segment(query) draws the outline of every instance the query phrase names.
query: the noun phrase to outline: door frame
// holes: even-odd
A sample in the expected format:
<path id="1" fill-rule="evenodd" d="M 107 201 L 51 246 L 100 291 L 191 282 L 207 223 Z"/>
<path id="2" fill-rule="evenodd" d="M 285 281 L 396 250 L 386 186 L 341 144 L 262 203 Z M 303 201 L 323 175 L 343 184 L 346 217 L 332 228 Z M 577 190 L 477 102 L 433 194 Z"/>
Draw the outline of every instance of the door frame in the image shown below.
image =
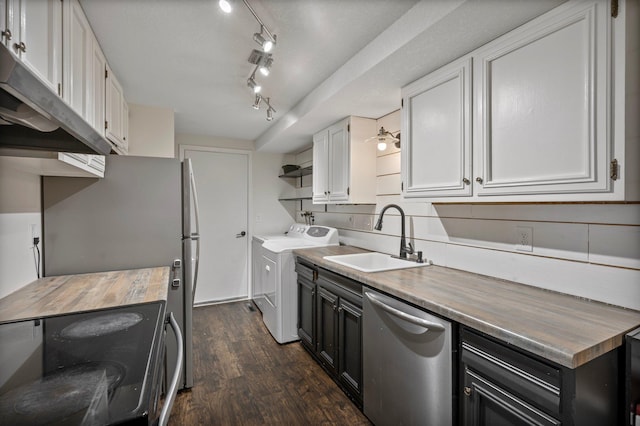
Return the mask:
<path id="1" fill-rule="evenodd" d="M 251 243 L 253 234 L 252 217 L 253 208 L 252 201 L 252 190 L 253 186 L 252 181 L 253 153 L 251 150 L 243 149 L 236 149 L 186 144 L 179 144 L 179 158 L 181 162 L 185 159 L 185 150 L 192 150 L 226 154 L 233 154 L 246 155 L 248 162 L 247 191 L 247 232 L 246 267 L 246 278 L 247 276 L 246 291 L 247 297 L 236 300 L 251 300 L 251 282 L 252 272 Z M 232 300 L 225 300 L 217 303 L 225 303 Z"/>

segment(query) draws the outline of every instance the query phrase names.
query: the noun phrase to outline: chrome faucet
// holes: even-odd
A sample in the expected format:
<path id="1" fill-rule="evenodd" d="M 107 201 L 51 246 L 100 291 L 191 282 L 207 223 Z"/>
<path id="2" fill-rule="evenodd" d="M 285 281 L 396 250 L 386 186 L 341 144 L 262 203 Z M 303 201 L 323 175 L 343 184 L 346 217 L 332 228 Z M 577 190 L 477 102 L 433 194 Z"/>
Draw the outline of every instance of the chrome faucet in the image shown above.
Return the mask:
<path id="1" fill-rule="evenodd" d="M 395 204 L 387 204 L 381 211 L 377 222 L 373 229 L 380 231 L 382 228 L 382 222 L 384 214 L 386 210 L 393 207 L 399 211 L 401 216 L 401 232 L 400 249 L 399 258 L 406 259 L 408 254 L 413 254 L 414 252 L 413 247 L 410 242 L 407 246 L 405 232 L 405 214 L 401 207 Z"/>

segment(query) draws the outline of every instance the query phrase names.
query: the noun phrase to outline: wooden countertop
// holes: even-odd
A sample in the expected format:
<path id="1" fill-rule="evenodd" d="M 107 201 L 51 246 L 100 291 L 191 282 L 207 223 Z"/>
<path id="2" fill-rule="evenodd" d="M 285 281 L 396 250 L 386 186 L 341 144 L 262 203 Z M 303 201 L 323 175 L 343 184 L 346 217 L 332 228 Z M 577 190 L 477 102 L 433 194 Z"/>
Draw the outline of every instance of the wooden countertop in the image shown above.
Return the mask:
<path id="1" fill-rule="evenodd" d="M 324 256 L 366 252 L 366 250 L 348 246 L 329 247 L 293 250 L 296 255 L 316 265 L 359 281 L 368 286 L 396 296 L 457 322 L 468 326 L 566 367 L 575 368 L 595 358 L 620 346 L 626 333 L 640 325 L 640 312 L 608 305 L 534 287 L 458 270 L 436 266 L 430 266 L 375 273 L 365 273 L 323 259 Z"/>
<path id="2" fill-rule="evenodd" d="M 170 267 L 151 268 L 70 275 L 56 276 L 39 279 L 12 293 L 0 300 L 0 323 L 39 318 L 67 313 L 87 311 L 142 303 L 167 300 Z"/>

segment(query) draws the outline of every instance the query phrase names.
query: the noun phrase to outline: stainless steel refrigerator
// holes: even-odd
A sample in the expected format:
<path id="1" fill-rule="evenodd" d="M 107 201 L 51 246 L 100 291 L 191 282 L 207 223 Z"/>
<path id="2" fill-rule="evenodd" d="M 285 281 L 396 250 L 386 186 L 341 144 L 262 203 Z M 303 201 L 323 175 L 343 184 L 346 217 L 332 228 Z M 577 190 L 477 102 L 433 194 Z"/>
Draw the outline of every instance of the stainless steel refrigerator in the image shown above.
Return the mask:
<path id="1" fill-rule="evenodd" d="M 182 330 L 184 338 L 184 362 L 180 389 L 193 387 L 192 358 L 192 309 L 197 277 L 199 246 L 197 198 L 193 173 L 190 160 L 124 156 L 107 156 L 104 179 L 55 177 L 42 177 L 43 237 L 43 267 L 45 276 L 164 266 L 171 266 L 176 279 L 170 287 L 166 312 L 173 312 Z M 178 349 L 169 345 L 174 339 L 167 339 L 168 365 L 174 365 Z"/>

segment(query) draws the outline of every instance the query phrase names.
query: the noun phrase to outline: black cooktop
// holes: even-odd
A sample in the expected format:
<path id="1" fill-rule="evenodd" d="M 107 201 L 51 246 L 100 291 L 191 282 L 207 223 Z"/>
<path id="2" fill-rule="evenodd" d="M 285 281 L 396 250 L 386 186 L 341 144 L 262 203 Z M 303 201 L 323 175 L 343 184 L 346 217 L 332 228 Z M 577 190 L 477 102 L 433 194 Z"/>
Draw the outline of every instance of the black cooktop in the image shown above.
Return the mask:
<path id="1" fill-rule="evenodd" d="M 157 302 L 103 310 L 72 314 L 4 324 L 0 324 L 0 417 L 0 423 L 15 425 L 86 425 L 123 423 L 148 419 L 153 413 L 159 391 L 163 352 L 164 302 Z"/>

